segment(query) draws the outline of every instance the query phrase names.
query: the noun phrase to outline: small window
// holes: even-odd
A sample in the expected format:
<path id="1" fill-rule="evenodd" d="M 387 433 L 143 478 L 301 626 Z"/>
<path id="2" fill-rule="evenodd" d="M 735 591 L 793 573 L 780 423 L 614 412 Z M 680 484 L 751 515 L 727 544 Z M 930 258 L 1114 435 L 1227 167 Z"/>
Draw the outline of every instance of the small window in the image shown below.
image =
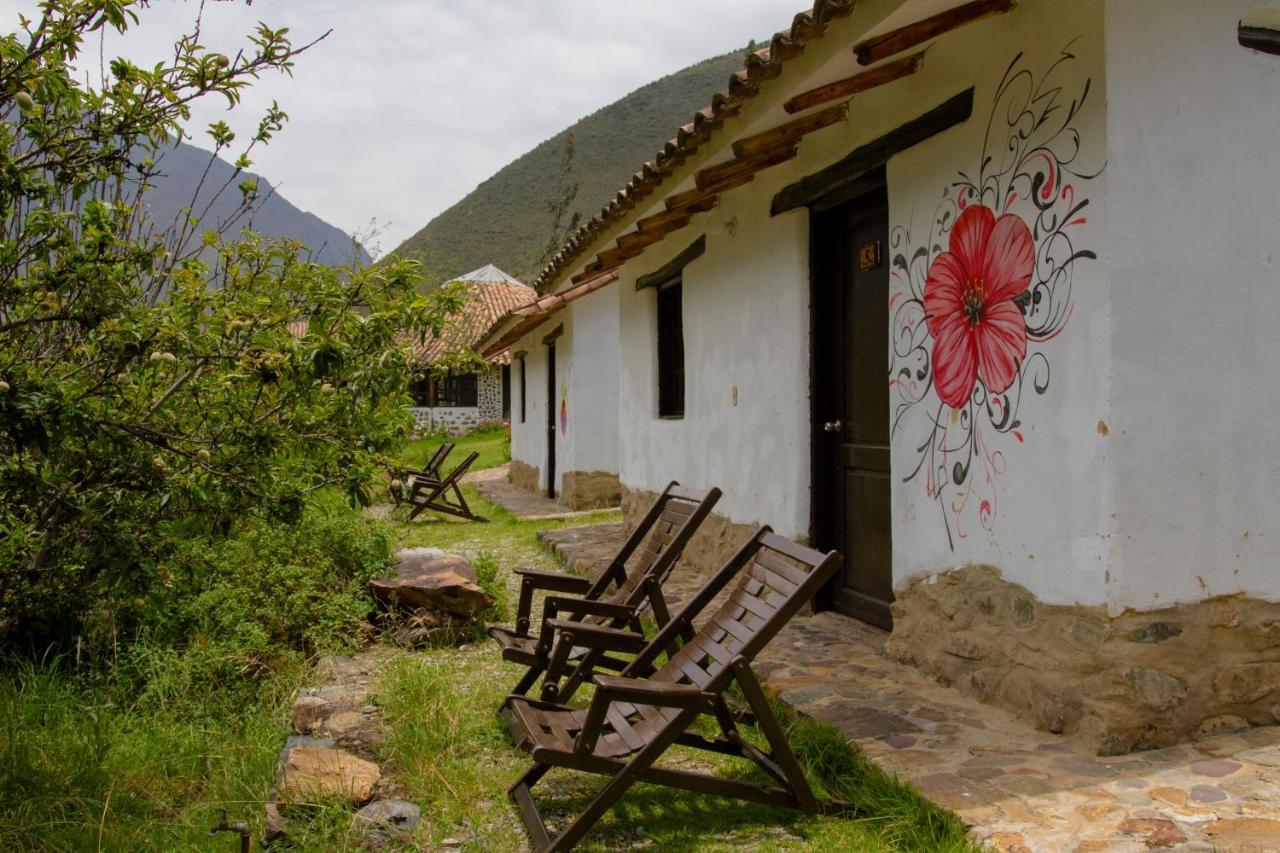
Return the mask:
<path id="1" fill-rule="evenodd" d="M 415 407 L 428 407 L 432 404 L 430 403 L 431 387 L 431 380 L 426 377 L 418 377 L 412 381 L 409 387 L 409 392 Z"/>
<path id="2" fill-rule="evenodd" d="M 433 406 L 438 407 L 476 407 L 478 403 L 478 383 L 477 374 L 467 374 L 433 378 Z"/>
<path id="3" fill-rule="evenodd" d="M 526 415 L 527 411 L 526 406 L 527 393 L 526 376 L 526 360 L 522 355 L 519 359 L 519 378 L 520 410 L 520 423 L 526 422 Z"/>
<path id="4" fill-rule="evenodd" d="M 509 420 L 511 413 L 511 366 L 509 364 L 501 366 L 501 415 L 503 419 Z"/>
<path id="5" fill-rule="evenodd" d="M 660 287 L 657 294 L 658 380 L 659 416 L 663 418 L 680 418 L 684 416 L 685 393 L 684 348 L 682 309 L 682 279 L 677 277 Z"/>

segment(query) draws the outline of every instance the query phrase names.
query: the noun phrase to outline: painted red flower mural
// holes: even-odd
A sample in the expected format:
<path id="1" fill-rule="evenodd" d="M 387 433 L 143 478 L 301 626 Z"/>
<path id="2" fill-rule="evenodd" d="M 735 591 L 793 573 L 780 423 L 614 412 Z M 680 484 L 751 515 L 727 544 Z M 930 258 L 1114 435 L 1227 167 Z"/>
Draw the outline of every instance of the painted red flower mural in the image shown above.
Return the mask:
<path id="1" fill-rule="evenodd" d="M 929 268 L 923 296 L 925 319 L 934 342 L 932 358 L 936 391 L 943 402 L 958 409 L 967 403 L 979 378 L 991 394 L 1006 392 L 1018 375 L 1020 364 L 1026 353 L 1027 329 L 1022 310 L 1014 300 L 1027 291 L 1035 266 L 1035 247 L 1029 227 L 1018 215 L 1008 213 L 997 219 L 989 207 L 976 205 L 965 208 L 950 233 L 949 250 L 939 255 Z"/>

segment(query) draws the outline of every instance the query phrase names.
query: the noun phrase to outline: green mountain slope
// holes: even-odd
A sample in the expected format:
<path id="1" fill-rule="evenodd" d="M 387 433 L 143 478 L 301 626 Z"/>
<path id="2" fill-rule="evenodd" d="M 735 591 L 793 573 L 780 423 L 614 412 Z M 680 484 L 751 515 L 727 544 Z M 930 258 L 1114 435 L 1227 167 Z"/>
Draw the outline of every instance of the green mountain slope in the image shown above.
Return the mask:
<path id="1" fill-rule="evenodd" d="M 531 282 L 552 228 L 547 205 L 556 193 L 560 163 L 567 135 L 573 133 L 575 150 L 571 177 L 579 186 L 575 206 L 585 219 L 599 212 L 644 161 L 649 160 L 682 123 L 688 122 L 696 111 L 709 104 L 712 92 L 725 86 L 730 75 L 741 67 L 744 53 L 740 51 L 709 59 L 645 86 L 580 121 L 510 163 L 399 246 L 393 254 L 423 260 L 430 281 L 442 281 L 491 262 L 524 281 Z"/>

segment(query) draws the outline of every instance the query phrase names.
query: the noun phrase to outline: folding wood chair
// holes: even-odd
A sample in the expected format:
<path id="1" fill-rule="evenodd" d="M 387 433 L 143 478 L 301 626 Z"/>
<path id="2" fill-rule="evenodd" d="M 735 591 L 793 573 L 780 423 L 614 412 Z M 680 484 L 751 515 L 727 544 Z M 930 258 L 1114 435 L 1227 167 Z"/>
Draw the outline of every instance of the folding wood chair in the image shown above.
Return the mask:
<path id="1" fill-rule="evenodd" d="M 442 479 L 441 468 L 446 459 L 455 447 L 453 442 L 444 442 L 437 448 L 421 470 L 405 469 L 402 475 L 403 482 L 412 494 L 417 494 L 422 487 L 436 483 Z M 394 503 L 399 504 L 403 497 L 399 489 L 392 489 L 391 493 Z"/>
<path id="2" fill-rule="evenodd" d="M 818 813 L 841 813 L 855 808 L 840 800 L 819 800 L 811 789 L 749 663 L 838 569 L 842 560 L 835 551 L 825 555 L 783 539 L 764 526 L 708 581 L 687 606 L 660 631 L 618 676 L 594 675 L 596 691 L 587 710 L 511 695 L 502 712 L 514 740 L 534 758 L 534 765 L 510 787 L 535 851 L 570 850 L 636 781 Z M 552 839 L 533 799 L 532 789 L 553 766 L 606 776 L 609 781 L 585 810 Z M 771 787 L 680 769 L 654 766 L 667 749 L 675 744 L 750 759 L 781 787 Z M 736 680 L 751 707 L 768 742 L 767 752 L 742 737 L 725 705 L 726 692 Z M 677 652 L 674 647 L 680 635 L 735 577 L 739 580 L 725 602 Z M 607 628 L 578 623 L 559 626 L 581 646 L 614 640 Z M 701 715 L 714 717 L 721 733 L 709 739 L 690 730 Z M 670 657 L 647 678 L 642 677 L 664 652 Z"/>
<path id="3" fill-rule="evenodd" d="M 459 481 L 480 454 L 474 450 L 447 476 L 437 481 L 423 481 L 415 485 L 409 499 L 414 508 L 407 520 L 412 521 L 422 512 L 428 509 L 474 521 L 483 522 L 488 520 L 477 515 L 470 508 L 459 486 Z"/>
<path id="4" fill-rule="evenodd" d="M 566 701 L 597 667 L 619 671 L 627 664 L 599 648 L 585 649 L 556 641 L 556 632 L 550 623 L 558 619 L 616 629 L 629 626 L 634 632 L 623 632 L 629 647 L 612 651 L 637 651 L 643 644 L 643 636 L 636 646 L 640 615 L 649 608 L 660 628 L 669 622 L 669 613 L 661 589 L 687 544 L 722 495 L 719 489 L 690 490 L 673 481 L 659 496 L 595 582 L 579 576 L 516 568 L 521 580 L 515 627 L 492 626 L 488 632 L 500 645 L 504 660 L 528 667 L 512 692 L 524 695 L 545 672 L 542 696 L 545 701 Z M 531 629 L 531 612 L 535 590 L 574 595 L 549 595 L 544 599 L 538 634 Z M 635 554 L 635 565 L 626 566 Z"/>

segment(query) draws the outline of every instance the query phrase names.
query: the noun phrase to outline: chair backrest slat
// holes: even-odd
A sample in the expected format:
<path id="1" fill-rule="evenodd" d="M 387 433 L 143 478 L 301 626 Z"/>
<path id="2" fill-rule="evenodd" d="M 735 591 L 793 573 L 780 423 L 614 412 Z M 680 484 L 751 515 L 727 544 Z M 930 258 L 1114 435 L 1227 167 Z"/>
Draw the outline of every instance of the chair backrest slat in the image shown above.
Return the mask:
<path id="1" fill-rule="evenodd" d="M 825 555 L 776 536 L 763 527 L 714 577 L 681 614 L 678 621 L 692 622 L 693 617 L 736 577 L 736 584 L 722 604 L 702 625 L 698 631 L 651 676 L 654 680 L 693 684 L 702 689 L 722 689 L 732 676 L 731 665 L 738 656 L 751 660 L 838 569 L 842 559 L 834 552 Z M 673 621 L 637 658 L 637 667 L 655 659 L 659 644 L 673 640 L 678 627 Z"/>

